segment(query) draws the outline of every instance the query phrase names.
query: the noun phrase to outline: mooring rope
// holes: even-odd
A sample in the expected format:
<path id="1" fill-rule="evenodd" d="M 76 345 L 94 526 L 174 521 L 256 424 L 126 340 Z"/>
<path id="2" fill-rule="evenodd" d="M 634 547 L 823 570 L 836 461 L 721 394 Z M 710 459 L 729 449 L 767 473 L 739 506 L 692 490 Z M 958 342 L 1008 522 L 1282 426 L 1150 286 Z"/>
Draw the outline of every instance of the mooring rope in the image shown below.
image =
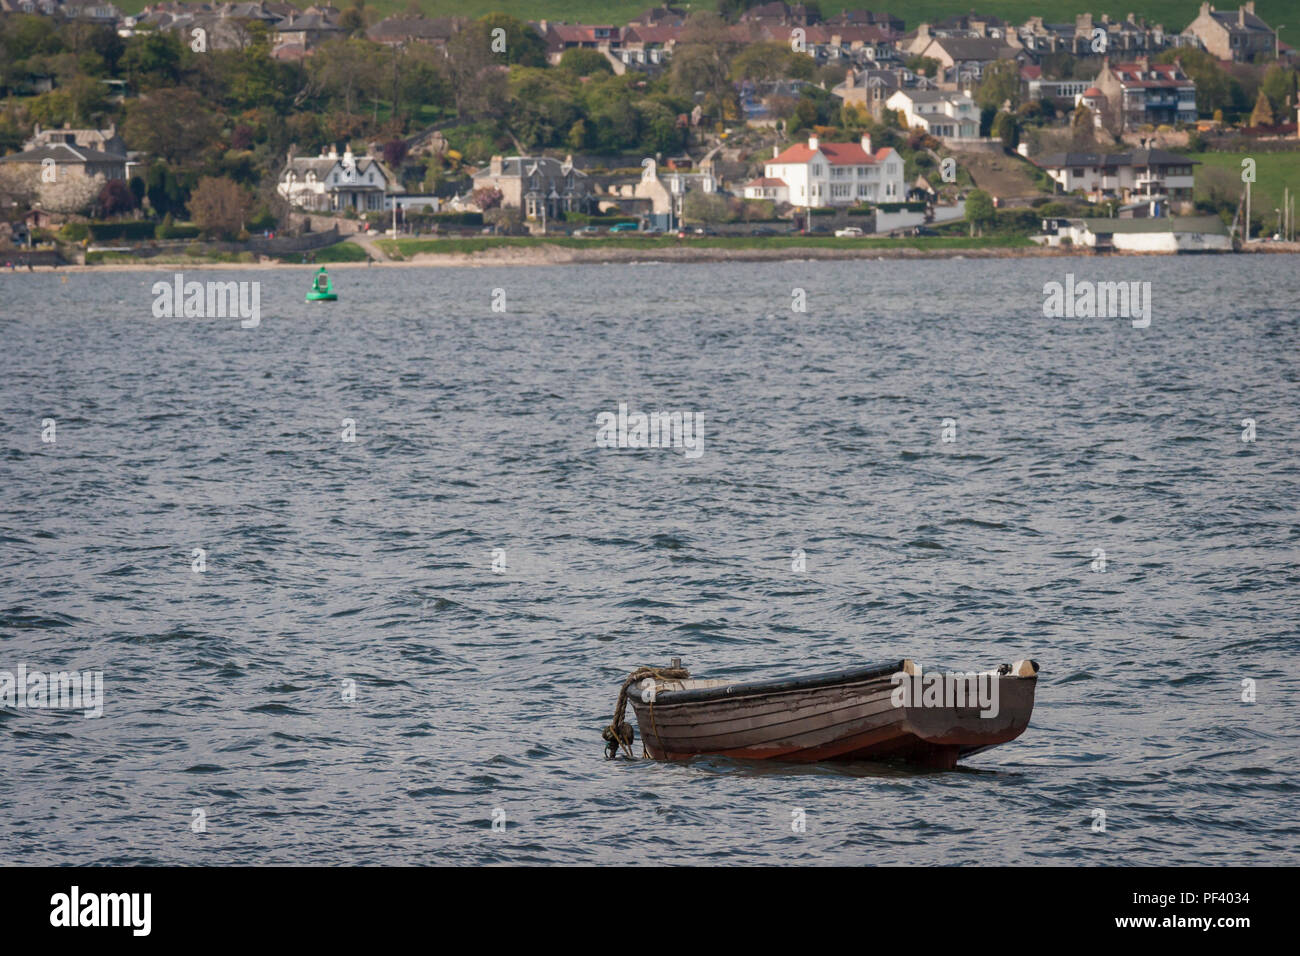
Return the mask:
<path id="1" fill-rule="evenodd" d="M 603 730 L 602 737 L 607 743 L 607 759 L 613 759 L 621 746 L 631 760 L 636 758 L 631 748 L 633 736 L 632 726 L 624 720 L 627 703 L 628 691 L 631 686 L 647 678 L 653 678 L 657 680 L 689 680 L 689 671 L 684 668 L 653 668 L 644 666 L 636 669 L 626 678 L 621 687 L 611 723 Z M 654 733 L 658 736 L 657 727 Z"/>

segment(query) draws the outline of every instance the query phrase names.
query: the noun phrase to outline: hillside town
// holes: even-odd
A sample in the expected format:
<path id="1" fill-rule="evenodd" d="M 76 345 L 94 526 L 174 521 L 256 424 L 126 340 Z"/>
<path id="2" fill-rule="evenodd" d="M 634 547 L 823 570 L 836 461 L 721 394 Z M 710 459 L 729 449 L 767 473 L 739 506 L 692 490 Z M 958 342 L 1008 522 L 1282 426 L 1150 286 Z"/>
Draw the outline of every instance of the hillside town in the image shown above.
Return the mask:
<path id="1" fill-rule="evenodd" d="M 101 0 L 0 0 L 0 264 L 97 262 L 185 253 L 234 261 L 386 258 L 382 239 L 482 236 L 867 238 L 1010 237 L 1096 248 L 1227 248 L 1240 240 L 1292 239 L 1294 192 L 1300 185 L 1300 77 L 1295 51 L 1248 1 L 1233 10 L 1189 2 L 1184 22 L 1161 24 L 1136 16 L 1032 16 L 1021 24 L 972 12 L 914 25 L 887 13 L 846 9 L 824 17 L 816 5 L 724 2 L 708 9 L 654 6 L 624 24 L 582 24 L 490 14 L 475 18 L 375 17 L 359 2 L 345 9 L 272 2 L 152 3 L 132 16 Z M 1241 175 L 1247 157 L 1259 181 Z"/>

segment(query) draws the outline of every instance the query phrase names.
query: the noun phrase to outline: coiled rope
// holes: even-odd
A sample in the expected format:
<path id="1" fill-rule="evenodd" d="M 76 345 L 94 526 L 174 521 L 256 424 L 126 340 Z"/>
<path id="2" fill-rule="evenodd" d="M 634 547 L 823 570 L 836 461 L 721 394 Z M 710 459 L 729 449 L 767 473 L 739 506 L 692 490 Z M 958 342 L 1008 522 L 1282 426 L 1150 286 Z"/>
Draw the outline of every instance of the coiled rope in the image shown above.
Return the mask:
<path id="1" fill-rule="evenodd" d="M 631 746 L 633 739 L 633 728 L 624 718 L 627 704 L 628 691 L 634 685 L 647 678 L 653 678 L 657 680 L 687 680 L 690 676 L 687 668 L 653 668 L 644 666 L 636 669 L 625 679 L 620 690 L 611 723 L 602 731 L 602 738 L 607 742 L 606 753 L 607 759 L 615 759 L 621 746 L 630 759 L 635 759 Z"/>

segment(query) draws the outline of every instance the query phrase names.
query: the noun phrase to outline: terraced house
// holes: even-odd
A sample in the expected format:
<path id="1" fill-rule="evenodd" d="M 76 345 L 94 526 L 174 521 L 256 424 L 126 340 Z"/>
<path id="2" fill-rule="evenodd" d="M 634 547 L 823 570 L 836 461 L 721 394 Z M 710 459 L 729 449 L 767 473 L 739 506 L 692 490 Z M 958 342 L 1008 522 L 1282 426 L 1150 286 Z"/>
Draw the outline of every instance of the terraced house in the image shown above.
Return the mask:
<path id="1" fill-rule="evenodd" d="M 1174 64 L 1153 64 L 1144 55 L 1135 62 L 1111 65 L 1108 58 L 1103 60 L 1103 67 L 1092 86 L 1082 94 L 1080 101 L 1093 111 L 1095 124 L 1115 132 L 1127 131 L 1146 125 L 1156 126 L 1195 122 L 1197 118 L 1195 82 L 1188 76 L 1177 59 Z"/>
<path id="2" fill-rule="evenodd" d="M 1241 62 L 1251 61 L 1259 54 L 1273 54 L 1277 52 L 1277 36 L 1273 29 L 1255 14 L 1255 3 L 1249 0 L 1235 11 L 1217 11 L 1211 3 L 1202 3 L 1197 17 L 1183 32 L 1195 37 L 1206 50 L 1220 59 Z"/>

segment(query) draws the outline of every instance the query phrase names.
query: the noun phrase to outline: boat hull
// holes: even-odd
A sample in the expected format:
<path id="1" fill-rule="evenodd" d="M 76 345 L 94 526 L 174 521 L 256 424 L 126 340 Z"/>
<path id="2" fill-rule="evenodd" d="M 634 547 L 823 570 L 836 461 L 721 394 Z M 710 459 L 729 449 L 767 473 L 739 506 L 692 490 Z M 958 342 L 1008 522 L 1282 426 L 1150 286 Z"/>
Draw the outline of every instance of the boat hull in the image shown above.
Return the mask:
<path id="1" fill-rule="evenodd" d="M 1037 676 L 985 674 L 979 678 L 996 683 L 997 707 L 923 705 L 921 699 L 899 701 L 904 662 L 792 680 L 728 684 L 698 689 L 680 689 L 697 682 L 657 681 L 651 703 L 637 687 L 630 697 L 647 755 L 657 759 L 681 760 L 704 755 L 795 762 L 900 759 L 941 767 L 953 767 L 959 758 L 1017 738 L 1027 728 L 1033 707 Z"/>

